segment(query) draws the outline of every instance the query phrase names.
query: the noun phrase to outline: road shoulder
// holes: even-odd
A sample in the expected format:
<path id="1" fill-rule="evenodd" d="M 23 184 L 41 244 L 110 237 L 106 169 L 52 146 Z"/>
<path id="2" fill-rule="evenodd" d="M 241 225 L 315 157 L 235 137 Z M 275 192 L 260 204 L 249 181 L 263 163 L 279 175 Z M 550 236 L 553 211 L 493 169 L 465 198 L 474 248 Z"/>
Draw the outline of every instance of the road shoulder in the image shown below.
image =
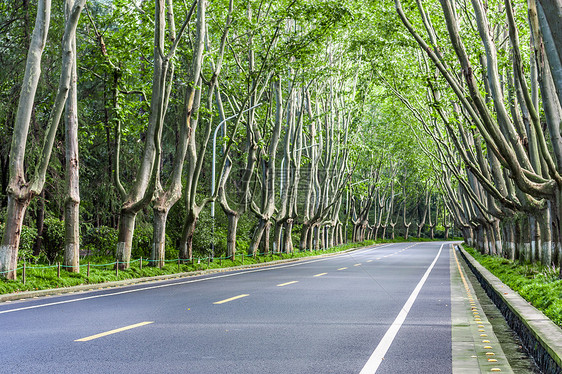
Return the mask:
<path id="1" fill-rule="evenodd" d="M 488 319 L 485 315 L 472 285 L 460 263 L 459 257 L 452 244 L 450 248 L 451 299 L 452 347 L 453 374 L 462 374 L 487 373 L 494 372 L 513 373 L 499 342 Z"/>

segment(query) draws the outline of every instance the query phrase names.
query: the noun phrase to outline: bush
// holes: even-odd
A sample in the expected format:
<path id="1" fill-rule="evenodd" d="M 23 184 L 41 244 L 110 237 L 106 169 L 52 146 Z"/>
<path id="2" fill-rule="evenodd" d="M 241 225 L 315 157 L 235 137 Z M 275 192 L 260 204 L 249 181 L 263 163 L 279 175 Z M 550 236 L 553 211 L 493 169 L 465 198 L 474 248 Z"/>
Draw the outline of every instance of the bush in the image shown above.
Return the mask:
<path id="1" fill-rule="evenodd" d="M 133 237 L 132 245 L 131 256 L 134 259 L 142 257 L 145 258 L 149 258 L 151 253 L 152 242 L 153 230 L 152 226 L 148 225 L 138 225 L 135 229 Z"/>
<path id="2" fill-rule="evenodd" d="M 102 226 L 98 227 L 93 227 L 88 229 L 82 239 L 84 249 L 89 251 L 89 254 L 96 256 L 112 256 L 115 254 L 118 238 L 118 232 L 116 229 L 106 226 Z"/>
<path id="3" fill-rule="evenodd" d="M 20 240 L 19 251 L 18 257 L 24 259 L 22 258 L 28 259 L 33 258 L 33 247 L 35 242 L 37 238 L 37 229 L 32 227 L 27 226 L 23 226 L 22 228 Z"/>
<path id="4" fill-rule="evenodd" d="M 42 244 L 45 255 L 50 263 L 62 260 L 62 255 L 64 251 L 65 232 L 64 221 L 51 217 L 47 217 L 44 222 L 44 230 L 42 236 Z"/>

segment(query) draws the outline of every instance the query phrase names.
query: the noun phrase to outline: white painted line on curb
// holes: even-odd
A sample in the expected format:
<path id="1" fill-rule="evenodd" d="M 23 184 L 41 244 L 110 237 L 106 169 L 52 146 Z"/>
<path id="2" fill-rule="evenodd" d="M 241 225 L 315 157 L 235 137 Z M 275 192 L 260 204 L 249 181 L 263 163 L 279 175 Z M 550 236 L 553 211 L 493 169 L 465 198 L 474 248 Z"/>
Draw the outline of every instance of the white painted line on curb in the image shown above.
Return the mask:
<path id="1" fill-rule="evenodd" d="M 360 373 L 361 374 L 373 374 L 377 371 L 393 341 L 401 327 L 418 295 L 439 257 L 445 244 L 443 243 L 434 259 L 402 308 L 400 312 L 379 343 Z"/>

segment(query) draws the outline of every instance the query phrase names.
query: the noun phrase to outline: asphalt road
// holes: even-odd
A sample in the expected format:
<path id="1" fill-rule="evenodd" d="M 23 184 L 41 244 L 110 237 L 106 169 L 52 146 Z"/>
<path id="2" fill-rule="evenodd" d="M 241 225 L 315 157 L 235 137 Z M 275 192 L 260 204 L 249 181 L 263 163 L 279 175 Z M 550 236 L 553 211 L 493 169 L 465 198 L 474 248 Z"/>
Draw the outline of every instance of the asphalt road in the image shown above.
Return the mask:
<path id="1" fill-rule="evenodd" d="M 309 260 L 277 266 L 119 288 L 0 304 L 0 373 L 354 373 L 451 373 L 451 321 L 449 243 L 394 244 L 374 247 L 336 256 Z"/>

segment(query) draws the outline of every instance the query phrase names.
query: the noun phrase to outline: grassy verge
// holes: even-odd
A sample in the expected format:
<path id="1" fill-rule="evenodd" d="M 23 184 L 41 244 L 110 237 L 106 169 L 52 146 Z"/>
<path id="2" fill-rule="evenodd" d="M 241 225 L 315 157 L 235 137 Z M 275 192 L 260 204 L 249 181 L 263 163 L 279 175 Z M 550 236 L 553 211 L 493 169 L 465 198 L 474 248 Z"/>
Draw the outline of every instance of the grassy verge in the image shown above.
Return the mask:
<path id="1" fill-rule="evenodd" d="M 556 324 L 562 327 L 562 279 L 558 278 L 558 269 L 550 267 L 546 267 L 539 264 L 523 264 L 499 257 L 483 255 L 478 251 L 468 246 L 463 246 L 475 259 L 503 282 L 542 312 Z"/>

